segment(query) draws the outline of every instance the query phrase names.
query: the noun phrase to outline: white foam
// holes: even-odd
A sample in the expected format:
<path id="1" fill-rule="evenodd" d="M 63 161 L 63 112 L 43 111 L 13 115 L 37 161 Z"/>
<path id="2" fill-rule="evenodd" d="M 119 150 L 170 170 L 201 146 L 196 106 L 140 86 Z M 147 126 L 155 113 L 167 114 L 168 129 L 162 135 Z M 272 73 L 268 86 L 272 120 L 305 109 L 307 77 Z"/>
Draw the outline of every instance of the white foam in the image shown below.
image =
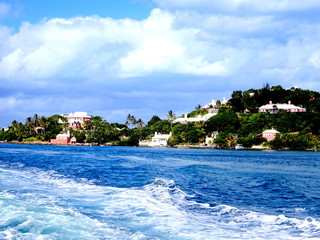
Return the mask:
<path id="1" fill-rule="evenodd" d="M 315 239 L 320 236 L 320 222 L 312 217 L 302 220 L 287 217 L 283 215 L 278 216 L 238 209 L 232 206 L 222 205 L 211 207 L 207 204 L 200 204 L 187 199 L 193 196 L 189 196 L 177 186 L 173 180 L 158 178 L 148 185 L 138 188 L 120 188 L 97 186 L 85 179 L 78 182 L 60 175 L 53 171 L 48 172 L 33 168 L 21 170 L 0 169 L 2 180 L 0 199 L 0 206 L 3 213 L 0 217 L 0 222 L 7 226 L 1 233 L 4 239 L 49 239 L 54 236 L 71 238 L 78 234 L 83 239 L 178 239 L 182 238 L 193 239 L 261 239 L 291 239 L 298 239 L 305 238 Z M 10 225 L 10 221 L 17 222 Z M 105 238 L 100 236 L 110 236 Z"/>

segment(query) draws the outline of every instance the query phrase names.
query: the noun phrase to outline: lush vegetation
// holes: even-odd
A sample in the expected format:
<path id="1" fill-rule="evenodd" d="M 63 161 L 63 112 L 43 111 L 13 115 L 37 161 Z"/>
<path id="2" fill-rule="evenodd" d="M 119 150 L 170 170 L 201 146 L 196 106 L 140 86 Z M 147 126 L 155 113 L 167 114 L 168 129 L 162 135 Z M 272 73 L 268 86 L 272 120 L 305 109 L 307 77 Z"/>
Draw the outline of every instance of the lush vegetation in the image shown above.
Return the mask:
<path id="1" fill-rule="evenodd" d="M 58 115 L 54 115 L 50 117 L 40 117 L 36 114 L 32 117 L 27 117 L 25 123 L 25 124 L 18 122 L 15 119 L 12 123 L 8 131 L 4 131 L 4 128 L 0 133 L 0 140 L 5 141 L 3 140 L 10 141 L 28 141 L 32 140 L 43 141 L 47 141 L 53 138 L 63 130 L 64 125 L 59 122 L 66 120 L 62 116 Z"/>
<path id="2" fill-rule="evenodd" d="M 83 125 L 81 130 L 75 130 L 66 126 L 66 119 L 59 115 L 48 117 L 40 117 L 36 114 L 32 117 L 28 117 L 24 124 L 13 121 L 8 131 L 0 131 L 0 141 L 48 141 L 53 138 L 59 133 L 70 130 L 72 136 L 76 137 L 78 143 L 96 143 L 100 144 L 109 143 L 117 145 L 138 145 L 140 140 L 150 140 L 155 132 L 166 134 L 173 133 L 168 144 L 173 145 L 181 145 L 185 144 L 192 145 L 205 144 L 206 137 L 215 136 L 212 142 L 212 147 L 225 148 L 231 148 L 238 144 L 248 147 L 255 145 L 262 145 L 277 149 L 320 149 L 320 94 L 314 91 L 304 90 L 298 88 L 284 89 L 280 86 L 270 86 L 266 84 L 260 89 L 250 89 L 246 91 L 234 91 L 227 105 L 218 104 L 215 108 L 219 108 L 219 113 L 205 122 L 184 123 L 173 123 L 177 116 L 170 110 L 164 120 L 155 115 L 145 124 L 141 119 L 136 119 L 133 115 L 128 114 L 125 124 L 109 123 L 97 115 Z M 276 114 L 258 113 L 258 108 L 270 101 L 277 103 L 285 103 L 289 101 L 296 105 L 306 108 L 307 112 L 294 113 L 283 111 Z M 268 142 L 260 135 L 264 130 L 273 128 L 281 132 L 273 141 Z M 188 117 L 207 114 L 209 109 L 202 109 L 199 104 L 195 110 L 189 113 Z"/>
<path id="3" fill-rule="evenodd" d="M 305 90 L 298 88 L 285 89 L 280 86 L 272 86 L 271 88 L 267 82 L 261 89 L 250 89 L 244 92 L 240 91 L 234 91 L 231 96 L 232 97 L 229 101 L 230 106 L 232 107 L 234 111 L 242 113 L 246 110 L 248 110 L 252 113 L 257 113 L 259 107 L 266 104 L 270 101 L 274 103 L 286 103 L 289 101 L 298 106 L 303 106 L 309 112 L 320 112 L 320 93 L 315 91 Z"/>
<path id="4" fill-rule="evenodd" d="M 0 141 L 17 141 L 21 142 L 40 141 L 48 141 L 55 138 L 57 134 L 70 131 L 71 136 L 76 138 L 78 143 L 95 143 L 99 144 L 108 143 L 113 143 L 119 145 L 138 145 L 139 139 L 139 130 L 135 128 L 131 129 L 126 125 L 116 123 L 110 124 L 98 116 L 92 117 L 91 120 L 85 122 L 82 130 L 76 130 L 67 126 L 65 118 L 59 115 L 55 115 L 47 118 L 45 117 L 39 117 L 36 113 L 33 117 L 28 117 L 24 124 L 16 121 L 13 121 L 11 125 L 7 131 L 4 130 L 0 131 Z M 142 124 L 136 121 L 131 124 Z"/>

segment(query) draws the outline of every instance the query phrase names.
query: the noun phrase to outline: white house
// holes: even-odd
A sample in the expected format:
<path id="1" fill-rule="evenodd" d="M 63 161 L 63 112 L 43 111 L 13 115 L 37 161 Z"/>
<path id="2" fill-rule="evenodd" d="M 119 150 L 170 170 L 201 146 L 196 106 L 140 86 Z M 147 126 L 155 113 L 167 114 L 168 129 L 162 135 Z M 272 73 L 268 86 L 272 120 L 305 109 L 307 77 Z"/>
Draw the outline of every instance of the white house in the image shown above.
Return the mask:
<path id="1" fill-rule="evenodd" d="M 213 131 L 210 136 L 206 136 L 205 143 L 208 144 L 212 144 L 216 138 L 218 134 L 218 131 Z"/>
<path id="2" fill-rule="evenodd" d="M 154 137 L 152 137 L 151 146 L 155 147 L 156 146 L 167 146 L 167 142 L 168 140 L 171 136 L 171 131 L 170 134 L 162 134 L 155 132 Z"/>
<path id="3" fill-rule="evenodd" d="M 280 109 L 288 112 L 306 112 L 306 109 L 298 106 L 293 105 L 290 100 L 288 103 L 282 104 L 284 103 L 278 104 L 280 103 L 274 104 L 272 102 L 271 100 L 268 104 L 264 105 L 259 108 L 259 112 L 265 112 L 274 113 L 278 113 Z"/>
<path id="4" fill-rule="evenodd" d="M 211 100 L 213 101 L 209 103 L 202 107 L 202 109 L 206 110 L 209 112 L 205 115 L 199 115 L 195 117 L 187 117 L 187 114 L 184 114 L 183 117 L 178 118 L 173 121 L 173 123 L 185 123 L 205 121 L 219 113 L 219 109 L 217 109 L 217 101 L 219 100 Z M 229 100 L 224 97 L 220 104 L 224 105 L 227 104 L 228 101 Z"/>
<path id="5" fill-rule="evenodd" d="M 210 118 L 218 114 L 219 109 L 209 109 L 209 113 L 205 115 L 199 115 L 196 117 L 187 117 L 187 114 L 184 114 L 184 116 L 180 118 L 175 119 L 173 122 L 174 123 L 184 123 L 195 122 L 206 121 Z"/>
<path id="6" fill-rule="evenodd" d="M 205 109 L 218 107 L 217 105 L 217 101 L 219 100 L 215 100 L 213 99 L 211 103 L 206 104 L 203 108 Z M 221 102 L 222 106 L 223 105 L 227 104 L 228 100 L 228 98 L 227 100 L 224 96 L 223 99 Z"/>

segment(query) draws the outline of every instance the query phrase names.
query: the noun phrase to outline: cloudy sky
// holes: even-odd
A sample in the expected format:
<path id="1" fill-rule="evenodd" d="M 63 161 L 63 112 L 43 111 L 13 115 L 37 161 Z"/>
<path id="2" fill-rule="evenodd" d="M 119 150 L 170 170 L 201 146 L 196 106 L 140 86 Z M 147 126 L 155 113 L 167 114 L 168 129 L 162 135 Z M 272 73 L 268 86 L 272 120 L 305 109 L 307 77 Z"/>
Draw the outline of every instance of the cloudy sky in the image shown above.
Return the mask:
<path id="1" fill-rule="evenodd" d="M 172 110 L 178 115 L 193 110 L 197 104 L 203 105 L 215 99 L 229 98 L 233 90 L 246 90 L 250 88 L 260 88 L 266 81 L 271 85 L 281 85 L 287 89 L 293 86 L 316 91 L 320 91 L 320 0 L 303 1 L 299 0 L 174 0 L 89 0 L 78 1 L 48 0 L 44 1 L 30 0 L 0 0 L 0 126 L 7 126 L 14 119 L 23 122 L 26 117 L 36 114 L 47 116 L 78 111 L 85 111 L 92 115 L 98 115 L 110 122 L 124 122 L 128 113 L 148 121 L 154 114 L 164 118 L 168 110 Z"/>

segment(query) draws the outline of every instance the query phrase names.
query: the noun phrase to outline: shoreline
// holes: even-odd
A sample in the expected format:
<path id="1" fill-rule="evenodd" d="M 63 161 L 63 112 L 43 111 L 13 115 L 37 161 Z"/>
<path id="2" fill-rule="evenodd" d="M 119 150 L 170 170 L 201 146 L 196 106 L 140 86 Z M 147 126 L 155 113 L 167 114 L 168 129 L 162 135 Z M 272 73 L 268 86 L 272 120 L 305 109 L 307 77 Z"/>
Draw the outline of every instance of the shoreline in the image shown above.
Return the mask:
<path id="1" fill-rule="evenodd" d="M 7 144 L 28 145 L 42 145 L 63 146 L 123 146 L 112 143 L 106 143 L 102 144 L 94 143 L 78 143 L 60 144 L 48 142 L 34 141 L 36 142 L 29 142 L 9 141 L 11 142 L 4 141 L 0 141 L 0 143 Z M 162 148 L 170 148 L 189 149 L 219 149 L 232 150 L 236 150 L 233 148 L 219 148 L 213 145 L 208 145 L 201 144 L 197 145 L 185 145 L 161 146 L 157 146 L 139 145 L 134 147 Z M 255 147 L 243 149 L 246 150 L 272 150 L 272 149 L 265 147 L 259 147 L 255 146 Z M 236 151 L 240 151 L 242 150 L 238 150 Z"/>
<path id="2" fill-rule="evenodd" d="M 263 150 L 282 151 L 313 151 L 317 152 L 319 150 L 317 149 L 306 149 L 302 150 L 290 149 L 280 149 L 276 150 L 269 147 L 257 146 L 253 146 L 250 148 L 246 148 L 241 150 L 237 150 L 234 148 L 219 148 L 215 146 L 211 145 L 208 145 L 200 144 L 198 145 L 188 145 L 158 146 L 149 146 L 145 145 L 131 146 L 134 147 L 138 147 L 159 148 L 169 148 L 190 149 L 214 149 L 229 150 L 244 151 L 242 150 L 259 151 Z M 51 146 L 49 145 L 56 146 L 106 146 L 104 147 L 113 146 L 122 146 L 124 145 L 119 145 L 112 143 L 106 143 L 102 144 L 94 143 L 78 143 L 60 144 L 56 144 L 49 142 L 43 142 L 39 141 L 33 142 L 22 142 L 14 141 L 8 142 L 4 141 L 0 141 L 0 143 L 7 144 L 28 145 L 46 145 Z"/>
<path id="3" fill-rule="evenodd" d="M 48 142 L 34 141 L 36 142 L 26 142 L 12 141 L 8 142 L 4 141 L 0 141 L 0 143 L 7 144 L 27 145 L 44 145 L 61 146 L 117 146 L 111 143 L 102 144 L 94 143 L 80 143 L 60 144 Z"/>

